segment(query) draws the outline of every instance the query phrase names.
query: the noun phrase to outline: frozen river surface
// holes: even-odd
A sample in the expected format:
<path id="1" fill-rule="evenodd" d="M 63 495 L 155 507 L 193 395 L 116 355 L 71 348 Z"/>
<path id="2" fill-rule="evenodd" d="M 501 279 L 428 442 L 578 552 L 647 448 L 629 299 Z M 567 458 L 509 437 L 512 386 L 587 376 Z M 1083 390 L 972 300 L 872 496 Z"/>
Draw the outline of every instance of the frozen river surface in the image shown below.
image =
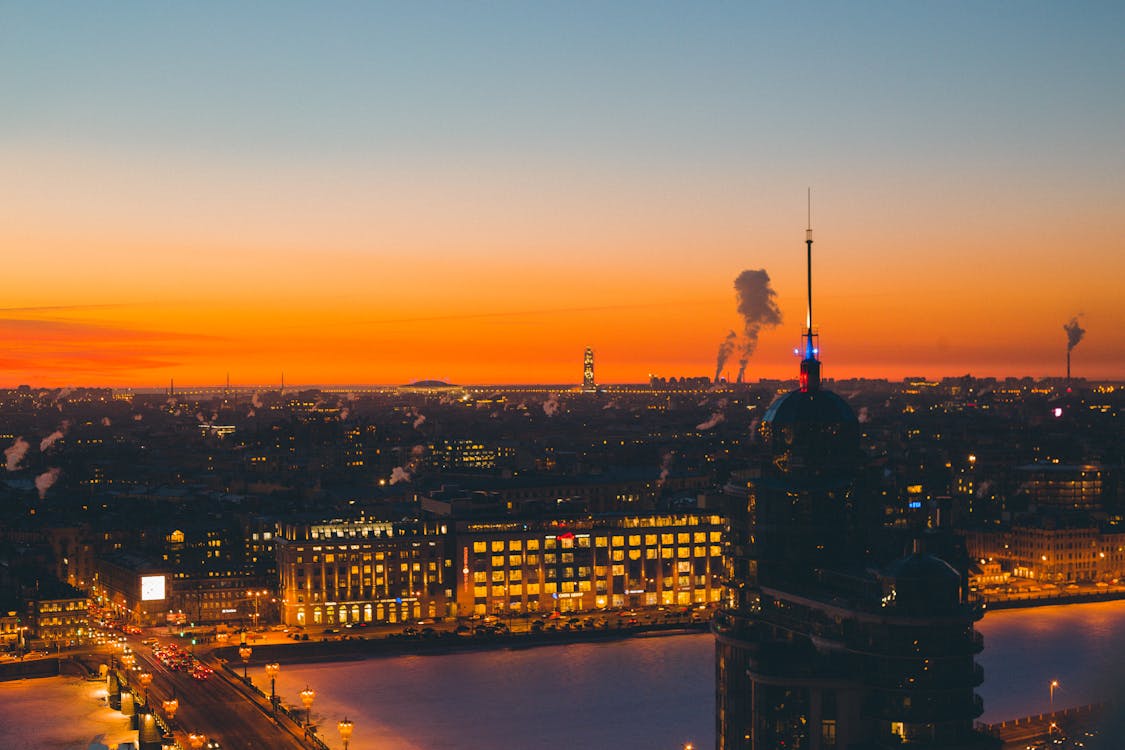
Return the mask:
<path id="1" fill-rule="evenodd" d="M 345 714 L 356 723 L 350 750 L 393 747 L 397 750 L 574 750 L 681 750 L 688 741 L 703 750 L 714 746 L 713 641 L 708 634 L 641 638 L 617 642 L 418 657 L 410 656 L 316 665 L 283 665 L 276 686 L 286 703 L 299 705 L 298 692 L 307 685 L 318 691 L 312 714 L 332 748 L 342 747 L 334 725 Z M 985 720 L 993 721 L 1048 710 L 1051 680 L 1059 680 L 1054 696 L 1056 707 L 1072 706 L 1121 695 L 1125 690 L 1125 602 L 993 612 L 980 625 L 987 645 L 979 660 L 985 667 Z M 0 734 L 4 750 L 104 750 L 135 738 L 123 716 L 103 705 L 104 685 L 66 677 L 0 683 Z M 265 675 L 250 673 L 261 686 Z"/>
<path id="2" fill-rule="evenodd" d="M 332 747 L 341 747 L 333 725 L 345 714 L 356 722 L 352 750 L 385 747 L 413 750 L 571 750 L 575 747 L 622 750 L 680 750 L 688 741 L 703 749 L 714 746 L 713 641 L 707 634 L 634 639 L 629 641 L 436 656 L 406 657 L 321 665 L 283 666 L 277 687 L 288 703 L 298 703 L 297 694 L 306 684 L 318 690 L 313 716 L 324 722 L 324 736 Z M 1056 707 L 1077 705 L 1120 694 L 1123 670 L 1117 655 L 1125 653 L 1125 602 L 993 612 L 979 624 L 987 645 L 980 659 L 987 677 L 980 691 L 985 701 L 985 720 L 998 720 L 1048 710 L 1050 680 L 1060 681 L 1054 697 Z"/>

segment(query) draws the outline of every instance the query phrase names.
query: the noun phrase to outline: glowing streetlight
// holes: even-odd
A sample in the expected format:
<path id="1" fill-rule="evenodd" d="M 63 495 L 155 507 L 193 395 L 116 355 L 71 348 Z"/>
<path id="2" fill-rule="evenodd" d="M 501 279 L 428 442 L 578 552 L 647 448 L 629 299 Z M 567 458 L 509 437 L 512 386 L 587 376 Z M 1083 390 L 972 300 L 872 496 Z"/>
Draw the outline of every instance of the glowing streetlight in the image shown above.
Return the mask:
<path id="1" fill-rule="evenodd" d="M 275 685 L 276 677 L 280 669 L 280 665 L 277 663 L 269 663 L 265 665 L 265 671 L 270 680 L 271 688 L 270 700 L 272 710 L 276 715 L 277 696 L 276 698 Z"/>
<path id="2" fill-rule="evenodd" d="M 311 723 L 311 706 L 312 706 L 316 696 L 316 692 L 307 686 L 304 690 L 299 693 L 300 699 L 306 710 L 306 729 Z"/>
<path id="3" fill-rule="evenodd" d="M 143 700 L 146 711 L 150 710 L 148 696 L 148 691 L 153 679 L 153 675 L 148 672 L 141 672 L 138 676 L 138 680 L 143 690 Z"/>
<path id="4" fill-rule="evenodd" d="M 254 628 L 258 630 L 260 617 L 259 602 L 261 597 L 269 594 L 268 590 L 251 590 L 246 593 L 254 602 L 254 611 L 253 615 L 254 621 Z"/>
<path id="5" fill-rule="evenodd" d="M 247 673 L 248 662 L 252 654 L 252 647 L 244 644 L 239 647 L 238 652 L 240 657 L 244 663 L 244 682 L 248 680 Z"/>
<path id="6" fill-rule="evenodd" d="M 1056 679 L 1050 681 L 1049 686 L 1049 690 L 1050 706 L 1053 712 L 1053 697 L 1055 689 L 1059 687 L 1059 681 Z"/>
<path id="7" fill-rule="evenodd" d="M 205 735 L 194 733 L 188 734 L 187 740 L 188 744 L 192 750 L 198 750 L 203 747 L 203 746 L 206 741 Z"/>
<path id="8" fill-rule="evenodd" d="M 162 702 L 162 707 L 167 717 L 169 722 L 173 721 L 179 706 L 178 699 L 174 696 Z"/>
<path id="9" fill-rule="evenodd" d="M 346 717 L 338 723 L 337 728 L 343 742 L 343 750 L 347 750 L 348 746 L 354 727 L 354 723 L 349 720 Z"/>

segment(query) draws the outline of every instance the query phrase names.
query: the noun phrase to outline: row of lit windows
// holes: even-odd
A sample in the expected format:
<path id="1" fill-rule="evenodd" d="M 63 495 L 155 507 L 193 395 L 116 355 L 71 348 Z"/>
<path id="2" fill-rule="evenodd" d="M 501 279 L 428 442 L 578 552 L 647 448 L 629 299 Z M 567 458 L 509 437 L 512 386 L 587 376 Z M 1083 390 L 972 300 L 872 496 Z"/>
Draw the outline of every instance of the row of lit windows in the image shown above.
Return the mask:
<path id="1" fill-rule="evenodd" d="M 322 555 L 316 554 L 310 555 L 306 561 L 306 555 L 297 555 L 296 564 L 303 564 L 307 561 L 313 563 L 332 563 L 369 562 L 373 559 L 382 561 L 397 557 L 407 559 L 423 557 L 421 549 L 399 549 L 390 551 L 366 552 L 359 554 L 348 554 L 326 553 Z M 431 555 L 438 555 L 438 550 L 430 550 Z"/>
<path id="2" fill-rule="evenodd" d="M 709 593 L 701 588 L 691 591 L 677 591 L 647 592 L 643 594 L 599 594 L 594 597 L 593 603 L 595 608 L 604 609 L 608 607 L 623 608 L 627 603 L 626 596 L 642 598 L 645 606 L 666 605 L 678 605 L 683 606 L 719 601 L 719 590 L 713 590 Z M 578 611 L 589 606 L 588 594 L 576 593 L 571 597 L 559 599 L 556 604 L 563 611 Z M 531 599 L 525 603 L 521 598 L 509 599 L 507 608 L 511 613 L 534 612 L 541 610 L 539 599 Z M 487 614 L 490 604 L 488 599 L 482 597 L 475 600 L 473 606 L 473 614 L 479 615 Z M 503 601 L 492 600 L 491 604 L 499 612 L 503 607 Z M 636 598 L 628 603 L 637 603 Z"/>
<path id="3" fill-rule="evenodd" d="M 721 556 L 721 548 L 718 544 L 709 547 L 703 546 L 674 548 L 614 549 L 608 557 L 615 562 L 622 562 L 627 559 L 635 561 L 643 558 L 647 560 L 700 557 L 712 556 L 717 558 Z M 506 566 L 513 569 L 526 566 L 533 567 L 540 565 L 541 560 L 543 565 L 572 564 L 576 561 L 574 552 L 553 553 L 549 552 L 544 554 L 510 555 L 493 555 L 489 558 L 477 557 L 478 561 L 488 560 L 492 568 L 501 568 Z M 581 561 L 588 561 L 591 557 L 585 556 Z"/>
<path id="4" fill-rule="evenodd" d="M 37 623 L 39 627 L 56 626 L 80 626 L 85 625 L 87 619 L 85 616 L 79 617 L 66 617 L 53 616 L 49 617 L 42 617 L 38 618 Z"/>
<path id="5" fill-rule="evenodd" d="M 721 539 L 721 531 L 697 531 L 677 533 L 617 535 L 594 537 L 594 546 L 600 548 L 610 546 L 615 547 L 633 547 L 662 545 L 719 543 Z M 480 554 L 487 552 L 519 551 L 523 550 L 534 551 L 540 549 L 540 539 L 512 539 L 511 540 L 473 541 L 473 552 Z M 590 547 L 590 535 L 578 535 L 577 536 L 547 537 L 542 541 L 542 549 L 570 548 L 574 547 L 585 548 Z"/>
<path id="6" fill-rule="evenodd" d="M 40 602 L 38 605 L 38 612 L 44 612 L 74 611 L 79 610 L 85 611 L 88 607 L 88 603 L 86 599 L 81 600 L 59 601 Z"/>
<path id="7" fill-rule="evenodd" d="M 330 577 L 334 571 L 338 577 L 358 576 L 360 572 L 360 565 L 345 566 L 342 565 L 336 568 L 318 567 L 298 567 L 294 569 L 297 577 L 309 576 L 314 578 L 319 570 Z M 385 564 L 381 563 L 372 564 L 368 563 L 362 566 L 362 573 L 369 576 L 372 572 L 381 573 L 388 571 L 394 571 L 396 567 L 394 563 Z M 411 571 L 420 572 L 422 568 L 422 562 L 402 562 L 397 565 L 398 570 L 405 573 Z M 426 569 L 435 574 L 438 569 L 438 562 L 431 560 L 426 563 Z"/>

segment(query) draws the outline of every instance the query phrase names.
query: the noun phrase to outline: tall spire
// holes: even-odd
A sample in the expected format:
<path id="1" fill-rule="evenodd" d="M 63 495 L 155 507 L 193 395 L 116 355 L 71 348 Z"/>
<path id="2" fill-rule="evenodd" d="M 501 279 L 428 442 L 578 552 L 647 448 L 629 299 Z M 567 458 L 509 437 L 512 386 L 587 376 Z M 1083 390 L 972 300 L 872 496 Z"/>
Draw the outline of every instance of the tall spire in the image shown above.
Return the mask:
<path id="1" fill-rule="evenodd" d="M 812 310 L 812 246 L 813 242 L 811 224 L 811 187 L 808 194 L 808 221 L 806 233 L 807 265 L 807 301 L 806 328 L 804 334 L 804 357 L 800 366 L 800 391 L 805 392 L 816 392 L 820 386 L 820 363 L 817 358 L 818 348 L 815 341 L 817 336 L 813 327 Z"/>

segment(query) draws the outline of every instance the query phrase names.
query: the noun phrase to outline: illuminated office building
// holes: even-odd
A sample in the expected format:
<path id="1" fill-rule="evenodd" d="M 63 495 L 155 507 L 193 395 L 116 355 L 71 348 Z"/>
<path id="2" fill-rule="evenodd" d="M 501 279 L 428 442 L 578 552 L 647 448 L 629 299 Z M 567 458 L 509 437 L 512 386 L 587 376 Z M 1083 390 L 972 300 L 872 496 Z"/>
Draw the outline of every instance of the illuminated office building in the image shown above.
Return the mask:
<path id="1" fill-rule="evenodd" d="M 280 592 L 281 623 L 292 626 L 406 622 L 413 619 L 444 617 L 452 614 L 451 599 L 453 585 L 446 545 L 448 538 L 446 522 L 389 522 L 361 518 L 282 524 L 276 539 Z"/>
<path id="2" fill-rule="evenodd" d="M 570 612 L 643 607 L 683 607 L 716 603 L 721 593 L 721 517 L 708 514 L 658 514 L 644 515 L 598 516 L 561 520 L 458 521 L 455 554 L 460 577 L 456 594 L 458 614 L 467 616 Z"/>
<path id="3" fill-rule="evenodd" d="M 594 354 L 592 348 L 586 347 L 584 354 L 583 383 L 583 391 L 589 393 L 596 392 L 596 388 L 594 368 Z"/>
<path id="4" fill-rule="evenodd" d="M 722 590 L 721 517 L 705 513 L 602 515 L 550 520 L 538 518 L 455 519 L 393 523 L 363 519 L 281 524 L 277 540 L 281 619 L 287 625 L 343 625 L 365 623 L 400 623 L 421 619 L 628 609 L 650 607 L 682 608 L 717 603 Z"/>

